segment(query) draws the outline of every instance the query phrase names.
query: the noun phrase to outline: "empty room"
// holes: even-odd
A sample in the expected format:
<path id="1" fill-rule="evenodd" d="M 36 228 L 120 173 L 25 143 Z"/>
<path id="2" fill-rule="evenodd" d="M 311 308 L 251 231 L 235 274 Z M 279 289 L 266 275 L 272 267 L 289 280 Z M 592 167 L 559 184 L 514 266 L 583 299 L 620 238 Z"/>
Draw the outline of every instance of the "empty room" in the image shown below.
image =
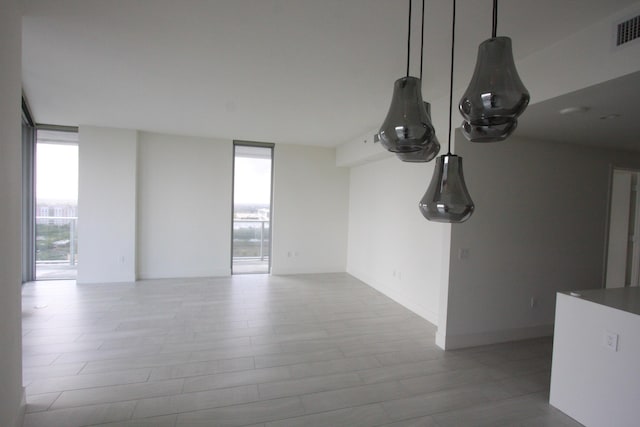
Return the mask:
<path id="1" fill-rule="evenodd" d="M 64 426 L 363 426 L 637 426 L 633 402 L 640 392 L 637 364 L 640 350 L 640 126 L 636 110 L 640 92 L 640 2 L 636 0 L 401 0 L 0 0 L 0 426 Z"/>

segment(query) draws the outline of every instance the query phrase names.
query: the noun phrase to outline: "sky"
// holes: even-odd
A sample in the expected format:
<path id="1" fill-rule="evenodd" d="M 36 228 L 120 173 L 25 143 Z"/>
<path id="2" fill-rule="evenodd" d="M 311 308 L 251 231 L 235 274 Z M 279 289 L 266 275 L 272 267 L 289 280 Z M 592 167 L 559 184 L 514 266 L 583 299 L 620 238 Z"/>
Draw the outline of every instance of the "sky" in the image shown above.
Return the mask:
<path id="1" fill-rule="evenodd" d="M 52 200 L 77 201 L 78 187 L 78 146 L 71 144 L 57 144 L 41 143 L 37 145 L 36 162 L 36 196 L 38 200 Z"/>
<path id="2" fill-rule="evenodd" d="M 234 185 L 234 203 L 239 204 L 246 204 L 250 203 L 263 204 L 270 204 L 271 174 L 271 161 L 268 159 L 261 159 L 240 157 L 236 157 L 235 162 Z"/>

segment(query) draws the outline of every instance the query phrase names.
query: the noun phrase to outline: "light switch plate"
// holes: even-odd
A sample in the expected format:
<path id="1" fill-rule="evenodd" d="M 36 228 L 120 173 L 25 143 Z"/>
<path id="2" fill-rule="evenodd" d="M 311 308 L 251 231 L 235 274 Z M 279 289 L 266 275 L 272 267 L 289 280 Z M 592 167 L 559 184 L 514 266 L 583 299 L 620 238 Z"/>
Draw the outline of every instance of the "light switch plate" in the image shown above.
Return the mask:
<path id="1" fill-rule="evenodd" d="M 604 337 L 604 346 L 615 352 L 619 351 L 618 350 L 618 341 L 619 335 L 616 333 L 608 331 L 606 331 Z"/>

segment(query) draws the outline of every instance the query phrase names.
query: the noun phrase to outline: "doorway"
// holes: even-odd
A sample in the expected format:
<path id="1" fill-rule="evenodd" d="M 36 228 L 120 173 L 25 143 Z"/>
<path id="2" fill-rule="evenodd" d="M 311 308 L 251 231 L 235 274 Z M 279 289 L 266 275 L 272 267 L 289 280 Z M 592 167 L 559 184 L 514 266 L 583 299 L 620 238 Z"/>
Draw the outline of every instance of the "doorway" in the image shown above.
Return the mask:
<path id="1" fill-rule="evenodd" d="M 35 280 L 72 279 L 77 278 L 78 246 L 77 226 L 78 216 L 77 212 L 78 192 L 78 132 L 37 129 L 36 134 L 35 165 Z"/>
<path id="2" fill-rule="evenodd" d="M 609 230 L 607 250 L 606 276 L 605 283 L 607 288 L 627 287 L 640 285 L 640 197 L 638 197 L 638 186 L 640 182 L 640 171 L 623 169 L 613 169 L 609 219 Z"/>
<path id="3" fill-rule="evenodd" d="M 232 247 L 232 274 L 270 274 L 271 232 L 272 182 L 273 144 L 242 142 L 234 142 L 233 184 Z"/>

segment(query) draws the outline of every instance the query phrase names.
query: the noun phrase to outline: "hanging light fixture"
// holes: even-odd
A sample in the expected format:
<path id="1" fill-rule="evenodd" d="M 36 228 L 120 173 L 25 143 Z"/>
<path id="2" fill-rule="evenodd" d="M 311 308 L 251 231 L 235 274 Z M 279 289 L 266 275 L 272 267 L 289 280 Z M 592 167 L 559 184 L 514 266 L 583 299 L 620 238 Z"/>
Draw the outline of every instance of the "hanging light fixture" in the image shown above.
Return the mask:
<path id="1" fill-rule="evenodd" d="M 428 145 L 419 151 L 409 152 L 400 152 L 396 153 L 396 157 L 405 162 L 414 162 L 412 163 L 422 162 L 422 163 L 431 161 L 432 159 L 436 157 L 441 147 L 439 141 L 434 133 L 432 143 Z M 428 117 L 431 122 L 431 118 L 430 103 L 424 102 Z"/>
<path id="2" fill-rule="evenodd" d="M 421 44 L 421 55 L 420 78 L 409 76 L 410 62 L 411 30 L 411 0 L 409 0 L 409 9 L 406 76 L 396 80 L 390 108 L 378 134 L 381 144 L 389 151 L 397 153 L 408 153 L 425 151 L 435 151 L 434 142 L 435 132 L 423 100 L 421 91 L 423 44 Z M 422 4 L 422 35 L 424 32 L 424 0 Z"/>
<path id="3" fill-rule="evenodd" d="M 473 214 L 474 206 L 465 184 L 462 166 L 462 158 L 451 153 L 452 117 L 453 78 L 454 62 L 455 28 L 456 0 L 453 4 L 450 86 L 448 153 L 437 158 L 433 176 L 430 184 L 419 204 L 420 211 L 428 220 L 436 222 L 457 223 L 466 221 Z"/>
<path id="4" fill-rule="evenodd" d="M 517 117 L 523 113 L 529 103 L 530 95 L 520 79 L 516 69 L 513 57 L 511 41 L 509 37 L 496 37 L 497 23 L 497 0 L 493 0 L 493 12 L 492 37 L 481 43 L 478 49 L 477 61 L 472 79 L 459 104 L 459 109 L 464 119 L 462 127 L 463 134 L 472 142 L 489 142 L 505 140 L 517 127 Z"/>

